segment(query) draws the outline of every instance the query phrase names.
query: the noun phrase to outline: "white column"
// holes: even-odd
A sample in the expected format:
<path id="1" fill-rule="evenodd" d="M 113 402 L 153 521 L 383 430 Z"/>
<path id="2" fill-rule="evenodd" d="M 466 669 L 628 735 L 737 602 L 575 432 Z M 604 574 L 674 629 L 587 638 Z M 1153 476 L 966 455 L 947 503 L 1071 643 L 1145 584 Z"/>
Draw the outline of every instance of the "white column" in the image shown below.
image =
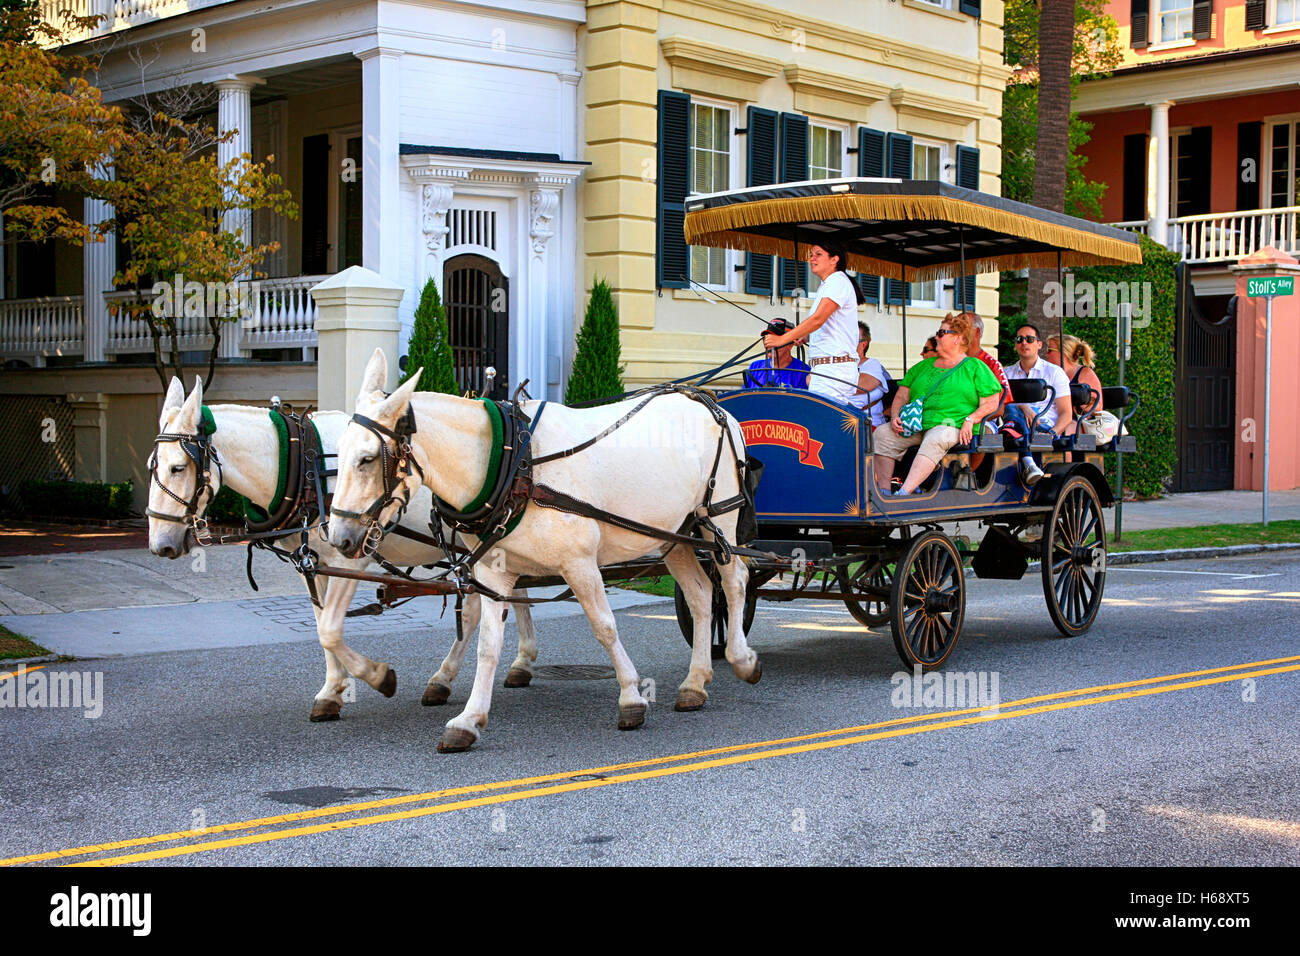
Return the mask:
<path id="1" fill-rule="evenodd" d="M 86 242 L 83 246 L 83 362 L 102 362 L 106 360 L 105 349 L 108 340 L 109 313 L 103 294 L 113 288 L 113 276 L 116 270 L 116 249 L 115 234 L 109 232 L 102 242 Z M 103 201 L 87 197 L 83 201 L 83 220 L 89 227 L 112 217 L 115 211 L 111 205 Z"/>
<path id="2" fill-rule="evenodd" d="M 562 159 L 570 160 L 580 158 L 577 125 L 579 107 L 578 102 L 578 84 L 582 74 L 574 72 L 557 74 L 560 85 L 560 113 L 558 125 L 559 139 L 557 152 Z"/>
<path id="3" fill-rule="evenodd" d="M 363 64 L 362 80 L 363 112 L 362 174 L 363 186 L 363 265 L 380 274 L 394 271 L 399 255 L 400 231 L 397 225 L 400 221 L 399 112 L 400 50 L 378 47 L 356 54 Z"/>
<path id="4" fill-rule="evenodd" d="M 1148 235 L 1161 244 L 1168 245 L 1169 239 L 1168 231 L 1170 196 L 1170 158 L 1169 109 L 1173 104 L 1171 100 L 1150 105 L 1152 110 L 1149 157 L 1154 169 L 1149 168 L 1148 183 L 1148 210 L 1149 218 Z"/>
<path id="5" fill-rule="evenodd" d="M 548 252 L 549 242 L 555 234 L 556 217 L 559 207 L 560 187 L 543 176 L 537 176 L 529 196 L 529 242 L 527 304 L 520 326 L 528 346 L 524 369 L 517 376 L 518 383 L 530 378 L 529 391 L 534 397 L 547 398 L 547 357 L 548 351 L 550 264 Z"/>
<path id="6" fill-rule="evenodd" d="M 252 154 L 251 88 L 266 81 L 256 77 L 233 75 L 214 82 L 219 92 L 218 105 L 218 132 L 234 131 L 235 135 L 218 144 L 217 161 L 222 167 L 246 154 Z M 252 213 L 247 210 L 226 210 L 222 224 L 223 231 L 236 234 L 246 243 L 252 242 Z M 249 352 L 240 349 L 240 322 L 227 322 L 223 327 L 218 357 L 227 359 L 245 357 Z"/>

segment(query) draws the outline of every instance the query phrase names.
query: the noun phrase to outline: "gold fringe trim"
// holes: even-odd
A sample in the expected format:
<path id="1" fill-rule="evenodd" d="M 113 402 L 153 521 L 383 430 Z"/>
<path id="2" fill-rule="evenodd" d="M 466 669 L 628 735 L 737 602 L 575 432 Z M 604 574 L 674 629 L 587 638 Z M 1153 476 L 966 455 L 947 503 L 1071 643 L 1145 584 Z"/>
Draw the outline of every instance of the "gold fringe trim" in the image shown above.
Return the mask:
<path id="1" fill-rule="evenodd" d="M 899 221 L 900 231 L 906 230 L 907 224 L 934 221 L 964 224 L 1051 245 L 1061 249 L 1060 264 L 1068 266 L 1140 263 L 1141 253 L 1139 244 L 1041 221 L 1034 218 L 949 197 L 845 194 L 761 200 L 690 212 L 685 216 L 684 231 L 687 244 L 728 248 L 795 259 L 795 242 L 737 230 L 778 223 L 806 223 L 839 219 Z M 1056 267 L 1057 252 L 1046 252 L 966 257 L 965 275 L 1009 269 Z M 851 269 L 895 279 L 904 279 L 902 265 L 850 252 L 846 265 Z M 906 280 L 920 282 L 962 275 L 960 261 L 908 270 Z M 798 247 L 805 252 L 809 242 L 801 241 Z"/>

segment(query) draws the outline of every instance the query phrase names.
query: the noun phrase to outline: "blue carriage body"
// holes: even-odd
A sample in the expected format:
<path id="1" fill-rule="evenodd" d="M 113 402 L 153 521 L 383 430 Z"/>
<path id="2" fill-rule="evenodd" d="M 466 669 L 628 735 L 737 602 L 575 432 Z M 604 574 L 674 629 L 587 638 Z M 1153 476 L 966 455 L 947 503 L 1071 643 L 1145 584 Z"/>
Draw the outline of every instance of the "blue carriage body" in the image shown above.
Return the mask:
<path id="1" fill-rule="evenodd" d="M 757 520 L 766 524 L 827 527 L 873 525 L 892 526 L 907 521 L 944 521 L 1012 510 L 1032 504 L 1033 493 L 1021 483 L 1015 452 L 992 452 L 987 479 L 968 489 L 956 488 L 954 469 L 943 468 L 932 491 L 895 499 L 876 490 L 870 462 L 871 420 L 856 408 L 802 389 L 744 389 L 719 395 L 718 402 L 742 425 L 747 453 L 763 463 L 764 469 L 756 496 Z"/>

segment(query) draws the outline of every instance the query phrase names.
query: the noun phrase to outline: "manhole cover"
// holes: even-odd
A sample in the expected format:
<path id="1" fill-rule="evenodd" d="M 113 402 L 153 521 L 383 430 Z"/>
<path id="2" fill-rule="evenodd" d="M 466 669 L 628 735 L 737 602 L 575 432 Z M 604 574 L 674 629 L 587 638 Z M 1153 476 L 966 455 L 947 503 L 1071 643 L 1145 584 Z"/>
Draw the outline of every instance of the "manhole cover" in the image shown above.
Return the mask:
<path id="1" fill-rule="evenodd" d="M 545 679 L 568 680 L 587 680 L 612 679 L 616 677 L 615 670 L 611 666 L 588 665 L 546 665 L 533 668 L 534 677 Z"/>

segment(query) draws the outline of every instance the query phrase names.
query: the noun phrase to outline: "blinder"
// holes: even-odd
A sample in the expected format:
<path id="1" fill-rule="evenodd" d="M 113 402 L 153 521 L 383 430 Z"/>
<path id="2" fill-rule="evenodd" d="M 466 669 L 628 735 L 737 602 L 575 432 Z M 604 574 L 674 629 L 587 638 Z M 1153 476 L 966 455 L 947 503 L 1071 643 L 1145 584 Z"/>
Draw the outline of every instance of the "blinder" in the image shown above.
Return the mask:
<path id="1" fill-rule="evenodd" d="M 210 466 L 216 464 L 218 471 L 218 479 L 221 480 L 221 463 L 211 443 L 211 436 L 207 434 L 161 433 L 154 439 L 154 449 L 148 462 L 151 484 L 155 484 L 167 495 L 186 509 L 182 516 L 168 515 L 146 507 L 145 513 L 148 517 L 191 526 L 197 539 L 207 530 L 200 516 L 201 507 L 200 500 L 206 491 L 209 496 L 207 504 L 215 494 L 213 490 L 210 475 Z M 188 501 L 175 493 L 162 482 L 157 473 L 158 445 L 164 442 L 176 442 L 196 467 L 195 491 Z"/>
<path id="2" fill-rule="evenodd" d="M 423 471 L 413 456 L 410 438 L 416 431 L 416 422 L 413 408 L 408 404 L 406 412 L 392 429 L 359 413 L 354 413 L 351 421 L 369 430 L 379 440 L 383 493 L 363 512 L 352 512 L 334 508 L 331 513 L 338 516 L 367 522 L 368 526 L 365 541 L 366 553 L 372 552 L 382 538 L 400 522 L 410 502 L 410 496 L 399 498 L 393 493 L 413 474 L 423 481 Z M 391 521 L 384 526 L 379 523 L 378 516 L 395 502 L 399 505 L 398 511 Z M 393 442 L 393 452 L 389 450 L 389 441 Z"/>

